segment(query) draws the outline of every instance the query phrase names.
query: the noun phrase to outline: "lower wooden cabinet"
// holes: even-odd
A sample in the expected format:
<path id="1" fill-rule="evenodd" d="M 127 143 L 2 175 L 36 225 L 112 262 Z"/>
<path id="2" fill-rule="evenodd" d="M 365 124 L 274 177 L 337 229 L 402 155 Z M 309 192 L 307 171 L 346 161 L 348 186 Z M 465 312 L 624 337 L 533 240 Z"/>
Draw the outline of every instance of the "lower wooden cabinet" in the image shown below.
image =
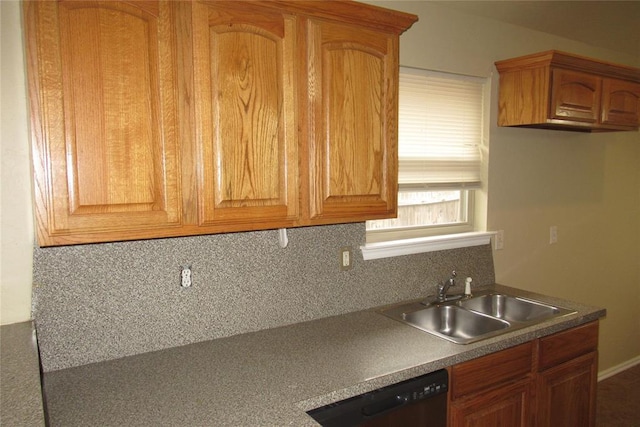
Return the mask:
<path id="1" fill-rule="evenodd" d="M 479 427 L 512 426 L 528 426 L 530 417 L 529 412 L 531 397 L 531 381 L 528 377 L 516 382 L 511 382 L 501 387 L 493 389 L 487 392 L 481 392 L 461 400 L 452 403 L 450 410 L 450 426 L 475 426 Z"/>
<path id="2" fill-rule="evenodd" d="M 537 402 L 535 414 L 535 426 L 567 426 L 586 427 L 595 425 L 596 393 L 597 363 L 597 352 L 592 352 L 583 356 L 544 371 L 538 375 L 536 398 Z"/>
<path id="3" fill-rule="evenodd" d="M 523 344 L 451 367 L 450 399 L 451 397 L 449 424 L 453 426 L 514 426 L 529 426 L 533 364 L 535 348 L 533 341 Z"/>
<path id="4" fill-rule="evenodd" d="M 535 426 L 548 426 L 587 427 L 595 425 L 596 405 L 598 323 L 594 322 L 546 337 L 539 339 L 538 352 L 539 356 L 536 392 Z"/>
<path id="5" fill-rule="evenodd" d="M 598 321 L 552 335 L 450 367 L 449 425 L 457 427 L 529 426 L 540 427 L 544 426 L 587 427 L 595 425 L 597 366 Z"/>

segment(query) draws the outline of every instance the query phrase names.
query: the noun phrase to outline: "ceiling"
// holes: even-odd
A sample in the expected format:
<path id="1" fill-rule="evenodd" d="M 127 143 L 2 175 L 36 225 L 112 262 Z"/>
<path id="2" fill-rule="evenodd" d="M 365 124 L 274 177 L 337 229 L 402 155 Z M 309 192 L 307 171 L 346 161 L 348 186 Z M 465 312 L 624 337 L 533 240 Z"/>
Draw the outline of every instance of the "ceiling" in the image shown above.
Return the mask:
<path id="1" fill-rule="evenodd" d="M 439 1 L 438 3 L 464 12 L 521 26 L 531 29 L 586 43 L 595 46 L 622 52 L 640 58 L 640 0 L 616 1 L 551 1 L 547 0 L 529 1 L 479 1 Z"/>

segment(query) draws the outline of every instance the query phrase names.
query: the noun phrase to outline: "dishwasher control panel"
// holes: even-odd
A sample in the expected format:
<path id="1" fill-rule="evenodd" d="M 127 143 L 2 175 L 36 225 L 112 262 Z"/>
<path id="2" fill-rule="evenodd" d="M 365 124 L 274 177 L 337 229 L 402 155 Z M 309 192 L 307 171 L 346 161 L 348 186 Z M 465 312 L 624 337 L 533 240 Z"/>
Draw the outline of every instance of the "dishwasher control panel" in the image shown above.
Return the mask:
<path id="1" fill-rule="evenodd" d="M 307 413 L 323 426 L 328 427 L 334 426 L 365 425 L 369 422 L 385 417 L 392 419 L 402 411 L 417 410 L 427 413 L 430 419 L 446 419 L 446 393 L 448 389 L 448 373 L 445 369 L 417 377 L 354 397 L 318 408 Z"/>

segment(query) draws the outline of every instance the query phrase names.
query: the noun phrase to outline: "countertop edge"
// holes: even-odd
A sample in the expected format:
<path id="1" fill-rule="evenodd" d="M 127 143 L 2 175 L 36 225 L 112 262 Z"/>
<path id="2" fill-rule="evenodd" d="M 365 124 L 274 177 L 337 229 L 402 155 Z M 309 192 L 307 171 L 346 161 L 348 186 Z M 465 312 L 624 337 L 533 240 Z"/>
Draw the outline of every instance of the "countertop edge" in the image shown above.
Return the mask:
<path id="1" fill-rule="evenodd" d="M 45 419 L 40 374 L 40 368 L 35 326 L 32 320 L 18 323 L 0 326 L 0 337 L 0 425 L 15 426 L 45 426 Z"/>

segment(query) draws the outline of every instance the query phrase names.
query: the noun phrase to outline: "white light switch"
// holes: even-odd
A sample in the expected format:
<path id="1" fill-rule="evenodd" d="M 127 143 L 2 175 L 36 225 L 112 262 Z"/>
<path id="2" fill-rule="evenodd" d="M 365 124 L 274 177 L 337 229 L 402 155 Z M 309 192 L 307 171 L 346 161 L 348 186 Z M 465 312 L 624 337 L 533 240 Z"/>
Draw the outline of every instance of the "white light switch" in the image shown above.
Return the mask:
<path id="1" fill-rule="evenodd" d="M 341 265 L 340 269 L 344 271 L 344 270 L 348 270 L 351 269 L 352 265 L 352 256 L 351 247 L 344 247 L 340 249 L 341 262 L 340 266 Z"/>

